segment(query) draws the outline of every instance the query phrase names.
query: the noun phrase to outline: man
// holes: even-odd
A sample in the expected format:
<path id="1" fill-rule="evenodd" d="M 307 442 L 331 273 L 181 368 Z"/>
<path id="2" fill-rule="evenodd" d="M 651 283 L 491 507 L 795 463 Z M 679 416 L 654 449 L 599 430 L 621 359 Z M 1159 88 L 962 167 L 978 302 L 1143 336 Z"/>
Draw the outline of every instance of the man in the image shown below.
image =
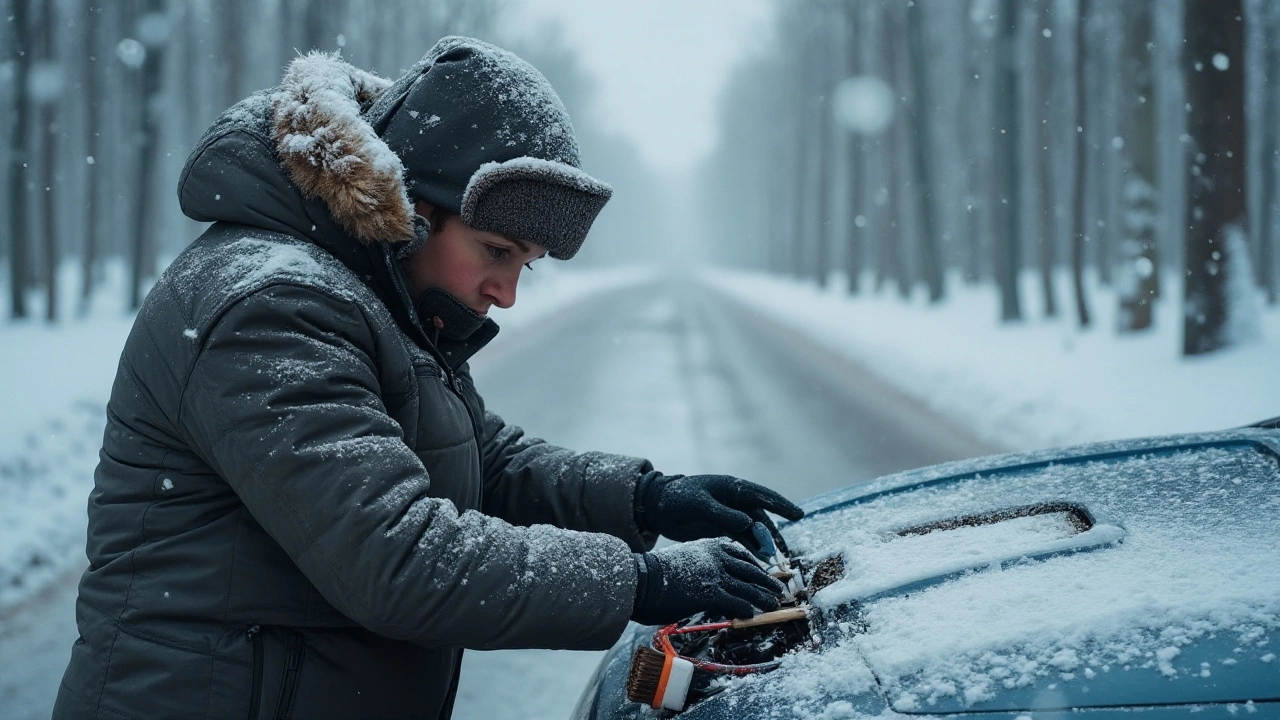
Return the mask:
<path id="1" fill-rule="evenodd" d="M 575 254 L 612 190 L 580 169 L 572 124 L 543 76 L 512 54 L 472 39 L 445 38 L 394 84 L 320 53 L 296 59 L 278 89 L 249 97 L 217 120 L 188 159 L 178 189 L 185 214 L 214 225 L 177 258 L 148 295 L 126 344 L 108 408 L 108 423 L 89 507 L 88 558 L 77 605 L 79 632 L 55 707 L 55 718 L 104 717 L 449 717 L 463 648 L 606 648 L 630 620 L 663 624 L 703 610 L 739 617 L 776 607 L 781 586 L 724 535 L 752 544 L 751 528 L 771 511 L 796 520 L 801 510 L 768 489 L 726 476 L 663 476 L 640 458 L 567 451 L 531 438 L 485 409 L 466 362 L 498 332 L 487 310 L 512 305 L 522 265 L 546 254 L 566 261 Z M 651 551 L 658 533 L 687 543 Z"/>

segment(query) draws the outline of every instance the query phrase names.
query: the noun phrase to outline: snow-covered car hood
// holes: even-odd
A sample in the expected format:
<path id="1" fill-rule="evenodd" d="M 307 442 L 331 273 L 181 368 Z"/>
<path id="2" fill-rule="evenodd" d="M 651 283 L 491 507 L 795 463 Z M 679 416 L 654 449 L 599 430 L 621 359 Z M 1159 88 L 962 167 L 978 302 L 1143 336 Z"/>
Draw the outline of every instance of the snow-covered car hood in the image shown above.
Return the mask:
<path id="1" fill-rule="evenodd" d="M 793 653 L 773 672 L 734 681 L 729 689 L 689 709 L 683 717 L 861 717 L 888 714 L 1022 713 L 1065 708 L 1093 708 L 1102 715 L 1122 707 L 1162 707 L 1161 713 L 1186 713 L 1209 704 L 1237 704 L 1248 711 L 1280 700 L 1280 522 L 1280 432 L 1249 429 L 1230 432 L 1097 444 L 1064 450 L 994 457 L 924 468 L 811 499 L 807 518 L 782 529 L 794 554 L 814 560 L 838 553 L 844 558 L 845 576 L 816 594 L 813 602 L 822 610 L 822 651 Z M 606 659 L 599 673 L 598 718 L 624 717 L 641 707 L 627 702 L 621 687 L 635 642 L 646 642 L 650 630 L 636 628 Z M 948 519 L 985 516 L 992 522 L 947 526 Z"/>

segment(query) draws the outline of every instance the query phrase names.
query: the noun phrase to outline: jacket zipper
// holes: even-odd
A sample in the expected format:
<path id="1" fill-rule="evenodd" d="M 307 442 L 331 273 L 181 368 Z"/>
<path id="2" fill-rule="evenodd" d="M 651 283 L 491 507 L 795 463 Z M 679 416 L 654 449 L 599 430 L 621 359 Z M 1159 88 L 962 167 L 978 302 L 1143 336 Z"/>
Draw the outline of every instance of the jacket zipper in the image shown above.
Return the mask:
<path id="1" fill-rule="evenodd" d="M 247 629 L 246 635 L 252 645 L 253 654 L 250 710 L 248 716 L 249 720 L 257 720 L 259 712 L 263 667 L 263 651 L 260 625 L 254 624 Z"/>
<path id="2" fill-rule="evenodd" d="M 304 646 L 301 635 L 295 632 L 289 632 L 287 636 L 287 647 L 285 663 L 285 672 L 277 708 L 274 716 L 276 720 L 286 720 L 291 711 L 300 670 Z"/>
<path id="3" fill-rule="evenodd" d="M 446 386 L 458 399 L 464 407 L 470 421 L 474 437 L 476 441 L 477 454 L 483 457 L 483 429 L 474 414 L 452 371 L 446 367 L 441 366 L 441 371 L 446 381 Z"/>

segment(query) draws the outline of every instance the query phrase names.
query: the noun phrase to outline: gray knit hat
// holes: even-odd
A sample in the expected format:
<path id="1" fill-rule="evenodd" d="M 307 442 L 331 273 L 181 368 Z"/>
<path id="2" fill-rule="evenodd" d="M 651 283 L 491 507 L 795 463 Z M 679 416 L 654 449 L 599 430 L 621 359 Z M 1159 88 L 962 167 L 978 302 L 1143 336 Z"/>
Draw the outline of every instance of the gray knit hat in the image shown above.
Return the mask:
<path id="1" fill-rule="evenodd" d="M 475 39 L 446 36 L 427 55 L 383 93 L 364 114 L 374 130 L 400 158 L 407 172 L 410 195 L 456 214 L 470 227 L 542 245 L 556 259 L 569 259 L 579 250 L 593 221 L 611 195 L 613 188 L 582 171 L 576 138 L 569 116 L 555 91 L 535 68 L 511 53 Z"/>

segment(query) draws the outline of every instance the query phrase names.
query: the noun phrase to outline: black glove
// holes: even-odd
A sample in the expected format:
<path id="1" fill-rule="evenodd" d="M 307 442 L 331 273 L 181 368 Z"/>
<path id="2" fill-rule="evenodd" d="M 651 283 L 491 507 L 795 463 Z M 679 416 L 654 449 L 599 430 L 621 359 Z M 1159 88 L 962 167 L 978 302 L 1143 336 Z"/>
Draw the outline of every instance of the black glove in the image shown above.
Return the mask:
<path id="1" fill-rule="evenodd" d="M 764 611 L 777 609 L 784 586 L 758 566 L 745 549 L 725 539 L 715 538 L 667 546 L 651 552 L 635 555 L 639 578 L 631 619 L 643 625 L 662 625 L 672 623 L 700 612 L 707 612 L 731 618 L 747 618 L 754 614 L 754 608 Z"/>
<path id="2" fill-rule="evenodd" d="M 686 541 L 709 537 L 729 536 L 754 552 L 760 551 L 760 544 L 752 533 L 752 525 L 756 522 L 763 523 L 773 536 L 777 537 L 777 530 L 765 511 L 772 512 L 792 521 L 799 520 L 804 514 L 803 510 L 776 492 L 762 486 L 736 477 L 721 475 L 665 476 L 655 471 L 647 474 L 638 482 L 635 493 L 635 519 L 641 530 L 662 535 L 677 541 Z"/>

